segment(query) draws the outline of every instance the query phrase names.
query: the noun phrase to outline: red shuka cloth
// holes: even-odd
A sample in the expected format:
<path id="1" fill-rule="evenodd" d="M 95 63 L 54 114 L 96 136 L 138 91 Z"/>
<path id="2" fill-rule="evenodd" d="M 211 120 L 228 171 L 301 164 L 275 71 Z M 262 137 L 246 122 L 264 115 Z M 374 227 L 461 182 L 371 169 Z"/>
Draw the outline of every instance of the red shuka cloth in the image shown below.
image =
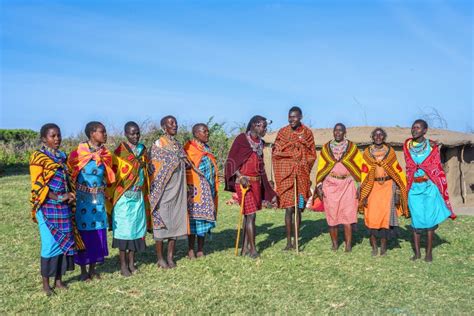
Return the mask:
<path id="1" fill-rule="evenodd" d="M 276 190 L 279 197 L 279 207 L 284 208 L 293 207 L 295 203 L 294 181 L 296 176 L 297 184 L 298 196 L 302 195 L 306 202 L 311 195 L 310 185 L 311 187 L 310 174 L 316 159 L 316 150 L 312 131 L 307 127 L 302 125 L 294 131 L 289 125 L 280 129 L 275 140 L 272 152 L 272 157 L 275 179 Z"/>
<path id="2" fill-rule="evenodd" d="M 245 196 L 244 203 L 243 214 L 246 215 L 254 213 L 262 209 L 262 202 L 261 181 L 250 181 L 250 186 Z M 261 162 L 257 154 L 254 151 L 249 158 L 242 166 L 240 169 L 240 174 L 248 176 L 255 177 L 259 175 L 260 166 L 259 166 Z M 239 183 L 235 183 L 235 188 L 240 204 L 242 201 L 242 192 Z"/>
<path id="3" fill-rule="evenodd" d="M 252 149 L 248 141 L 245 133 L 238 135 L 231 146 L 225 166 L 225 191 L 236 192 L 236 172 L 241 170 L 241 169 L 250 157 L 254 154 L 258 157 L 259 162 L 258 167 L 258 174 L 261 178 L 261 191 L 259 201 L 264 200 L 271 201 L 276 195 L 269 182 L 264 168 L 263 153 L 260 158 Z"/>

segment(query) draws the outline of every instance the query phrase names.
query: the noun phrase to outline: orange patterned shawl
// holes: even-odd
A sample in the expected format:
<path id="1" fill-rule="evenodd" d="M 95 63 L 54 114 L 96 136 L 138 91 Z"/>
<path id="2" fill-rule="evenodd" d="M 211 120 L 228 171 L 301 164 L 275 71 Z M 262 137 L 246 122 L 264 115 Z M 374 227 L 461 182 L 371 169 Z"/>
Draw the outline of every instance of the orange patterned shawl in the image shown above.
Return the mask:
<path id="1" fill-rule="evenodd" d="M 115 175 L 112 169 L 112 155 L 109 150 L 107 150 L 105 146 L 101 146 L 97 151 L 93 152 L 91 150 L 88 143 L 84 142 L 79 144 L 77 149 L 71 153 L 68 159 L 68 165 L 72 172 L 72 178 L 73 182 L 75 182 L 79 173 L 87 164 L 91 160 L 95 160 L 97 166 L 104 165 L 108 181 L 109 184 L 115 182 Z"/>
<path id="2" fill-rule="evenodd" d="M 200 206 L 203 202 L 202 200 L 203 186 L 204 185 L 203 181 L 207 181 L 205 177 L 199 173 L 199 167 L 203 158 L 203 157 L 207 156 L 210 160 L 214 167 L 215 173 L 215 196 L 214 201 L 215 211 L 217 215 L 218 203 L 218 188 L 219 184 L 218 167 L 216 159 L 214 155 L 210 152 L 205 150 L 202 144 L 194 140 L 190 140 L 185 144 L 184 149 L 185 150 L 189 160 L 190 160 L 194 167 L 186 170 L 187 185 L 193 187 L 196 191 L 191 198 L 194 200 L 187 203 L 193 203 Z"/>

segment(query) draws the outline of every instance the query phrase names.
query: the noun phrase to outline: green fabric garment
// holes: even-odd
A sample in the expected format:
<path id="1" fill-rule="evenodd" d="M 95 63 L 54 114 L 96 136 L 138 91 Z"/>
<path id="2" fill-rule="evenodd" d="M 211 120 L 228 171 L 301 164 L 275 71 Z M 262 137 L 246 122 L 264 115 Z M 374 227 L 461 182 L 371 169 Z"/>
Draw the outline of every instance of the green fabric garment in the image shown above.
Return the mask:
<path id="1" fill-rule="evenodd" d="M 145 202 L 141 191 L 134 192 L 132 191 L 127 191 L 120 198 L 115 205 L 112 217 L 113 233 L 114 238 L 125 240 L 133 240 L 143 238 L 146 232 L 146 223 Z"/>

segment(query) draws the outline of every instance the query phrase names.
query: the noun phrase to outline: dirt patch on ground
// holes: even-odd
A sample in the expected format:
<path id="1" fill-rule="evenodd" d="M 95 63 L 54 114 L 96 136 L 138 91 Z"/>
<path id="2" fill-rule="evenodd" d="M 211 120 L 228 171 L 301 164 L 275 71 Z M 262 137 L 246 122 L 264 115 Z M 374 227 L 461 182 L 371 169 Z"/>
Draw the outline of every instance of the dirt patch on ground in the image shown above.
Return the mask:
<path id="1" fill-rule="evenodd" d="M 466 207 L 462 206 L 460 207 L 455 207 L 454 210 L 455 214 L 458 215 L 465 215 L 474 216 L 474 208 L 472 205 L 471 207 L 467 206 Z"/>

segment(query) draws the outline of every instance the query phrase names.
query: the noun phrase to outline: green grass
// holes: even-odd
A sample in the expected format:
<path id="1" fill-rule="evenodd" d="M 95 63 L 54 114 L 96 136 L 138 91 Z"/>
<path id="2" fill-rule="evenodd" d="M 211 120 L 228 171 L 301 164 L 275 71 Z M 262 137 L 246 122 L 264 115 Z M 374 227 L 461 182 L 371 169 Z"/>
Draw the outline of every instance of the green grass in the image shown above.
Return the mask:
<path id="1" fill-rule="evenodd" d="M 474 218 L 461 216 L 455 221 L 448 221 L 440 226 L 436 238 L 433 263 L 411 262 L 410 234 L 407 229 L 408 221 L 403 221 L 400 248 L 393 248 L 386 257 L 371 258 L 369 244 L 361 220 L 355 238 L 356 243 L 351 254 L 346 254 L 341 249 L 335 253 L 330 250 L 330 242 L 323 214 L 304 212 L 300 255 L 281 251 L 285 244 L 282 211 L 264 210 L 257 215 L 257 243 L 262 256 L 257 260 L 233 256 L 238 208 L 225 206 L 224 201 L 229 194 L 223 194 L 217 228 L 207 246 L 208 257 L 192 261 L 185 258 L 186 242 L 179 242 L 177 254 L 178 269 L 164 271 L 156 269 L 153 242 L 150 236 L 147 237 L 148 250 L 138 256 L 139 274 L 125 280 L 118 272 L 118 255 L 116 249 L 110 248 L 110 255 L 99 269 L 104 279 L 87 283 L 78 282 L 79 268 L 64 277 L 70 289 L 48 299 L 41 291 L 41 279 L 39 273 L 39 231 L 31 221 L 28 202 L 29 180 L 27 174 L 0 178 L 0 198 L 1 270 L 0 313 L 123 313 L 198 314 L 223 313 L 287 313 L 308 314 L 312 313 L 373 314 L 469 314 L 473 313 L 474 255 Z"/>

